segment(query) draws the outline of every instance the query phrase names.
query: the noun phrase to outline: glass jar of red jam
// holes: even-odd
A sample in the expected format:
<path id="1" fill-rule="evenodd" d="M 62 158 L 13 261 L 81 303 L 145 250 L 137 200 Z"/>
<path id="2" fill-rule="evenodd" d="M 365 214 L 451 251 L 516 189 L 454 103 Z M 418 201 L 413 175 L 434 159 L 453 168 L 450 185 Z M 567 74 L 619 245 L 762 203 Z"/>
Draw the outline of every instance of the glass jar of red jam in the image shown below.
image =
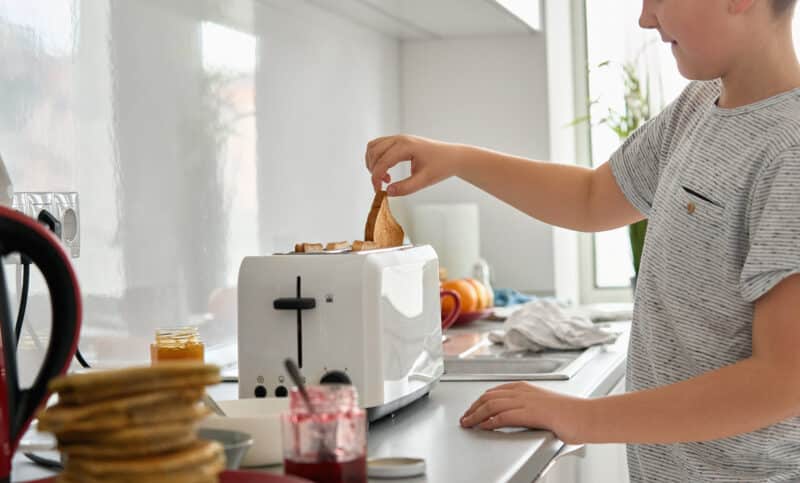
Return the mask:
<path id="1" fill-rule="evenodd" d="M 366 455 L 367 451 L 367 424 L 365 411 L 358 406 L 358 396 L 355 387 L 348 385 L 330 385 L 306 386 L 313 409 L 311 413 L 296 387 L 291 391 L 289 410 L 282 415 L 284 467 L 285 474 L 297 476 L 319 483 L 365 483 L 367 479 Z"/>

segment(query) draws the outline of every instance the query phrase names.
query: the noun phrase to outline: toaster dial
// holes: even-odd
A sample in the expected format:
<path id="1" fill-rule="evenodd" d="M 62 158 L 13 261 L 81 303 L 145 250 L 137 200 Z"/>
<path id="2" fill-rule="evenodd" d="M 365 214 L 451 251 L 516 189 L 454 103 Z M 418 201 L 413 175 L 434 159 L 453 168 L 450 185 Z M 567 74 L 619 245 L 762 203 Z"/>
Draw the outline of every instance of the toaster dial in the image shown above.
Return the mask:
<path id="1" fill-rule="evenodd" d="M 327 372 L 321 379 L 320 382 L 322 384 L 352 384 L 352 383 L 348 375 L 342 371 L 335 370 Z"/>

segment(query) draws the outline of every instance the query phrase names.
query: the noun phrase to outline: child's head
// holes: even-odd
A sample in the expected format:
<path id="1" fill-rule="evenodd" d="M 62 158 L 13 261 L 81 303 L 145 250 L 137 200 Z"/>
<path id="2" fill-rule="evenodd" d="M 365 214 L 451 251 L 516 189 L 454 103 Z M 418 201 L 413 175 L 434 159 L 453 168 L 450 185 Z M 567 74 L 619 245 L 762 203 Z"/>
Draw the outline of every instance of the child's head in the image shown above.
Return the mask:
<path id="1" fill-rule="evenodd" d="M 670 42 L 681 74 L 690 80 L 709 80 L 725 76 L 733 67 L 759 54 L 759 50 L 766 40 L 781 36 L 778 45 L 788 44 L 785 48 L 791 48 L 791 22 L 796 0 L 644 0 L 639 23 L 644 28 L 657 29 L 665 42 Z"/>

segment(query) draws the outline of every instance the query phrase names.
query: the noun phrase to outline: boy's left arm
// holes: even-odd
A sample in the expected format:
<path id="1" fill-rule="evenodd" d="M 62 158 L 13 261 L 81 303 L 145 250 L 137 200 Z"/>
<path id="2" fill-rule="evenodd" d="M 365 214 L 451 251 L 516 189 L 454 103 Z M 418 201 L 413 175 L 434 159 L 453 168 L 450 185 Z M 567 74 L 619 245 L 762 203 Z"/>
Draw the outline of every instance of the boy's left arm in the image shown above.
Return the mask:
<path id="1" fill-rule="evenodd" d="M 751 357 L 736 363 L 685 381 L 662 387 L 602 398 L 587 399 L 565 396 L 524 383 L 507 384 L 488 391 L 469 408 L 460 422 L 464 427 L 479 426 L 485 429 L 513 426 L 522 426 L 549 429 L 565 442 L 605 443 L 616 442 L 641 443 L 669 443 L 710 440 L 752 431 L 800 414 L 800 273 L 784 279 L 755 302 Z"/>

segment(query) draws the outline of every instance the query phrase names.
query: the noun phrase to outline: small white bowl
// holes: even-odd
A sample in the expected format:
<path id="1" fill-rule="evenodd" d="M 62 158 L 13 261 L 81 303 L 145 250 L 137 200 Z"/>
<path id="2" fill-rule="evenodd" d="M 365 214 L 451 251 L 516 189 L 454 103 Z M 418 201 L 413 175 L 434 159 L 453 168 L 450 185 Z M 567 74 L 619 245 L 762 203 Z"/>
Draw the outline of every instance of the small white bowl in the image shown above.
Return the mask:
<path id="1" fill-rule="evenodd" d="M 200 427 L 205 428 L 233 430 L 248 433 L 253 437 L 253 445 L 245 455 L 241 463 L 241 467 L 254 467 L 280 464 L 283 460 L 281 423 L 280 414 L 288 410 L 288 398 L 251 398 L 216 402 L 225 413 L 225 417 L 214 415 L 209 416 L 201 422 Z"/>

